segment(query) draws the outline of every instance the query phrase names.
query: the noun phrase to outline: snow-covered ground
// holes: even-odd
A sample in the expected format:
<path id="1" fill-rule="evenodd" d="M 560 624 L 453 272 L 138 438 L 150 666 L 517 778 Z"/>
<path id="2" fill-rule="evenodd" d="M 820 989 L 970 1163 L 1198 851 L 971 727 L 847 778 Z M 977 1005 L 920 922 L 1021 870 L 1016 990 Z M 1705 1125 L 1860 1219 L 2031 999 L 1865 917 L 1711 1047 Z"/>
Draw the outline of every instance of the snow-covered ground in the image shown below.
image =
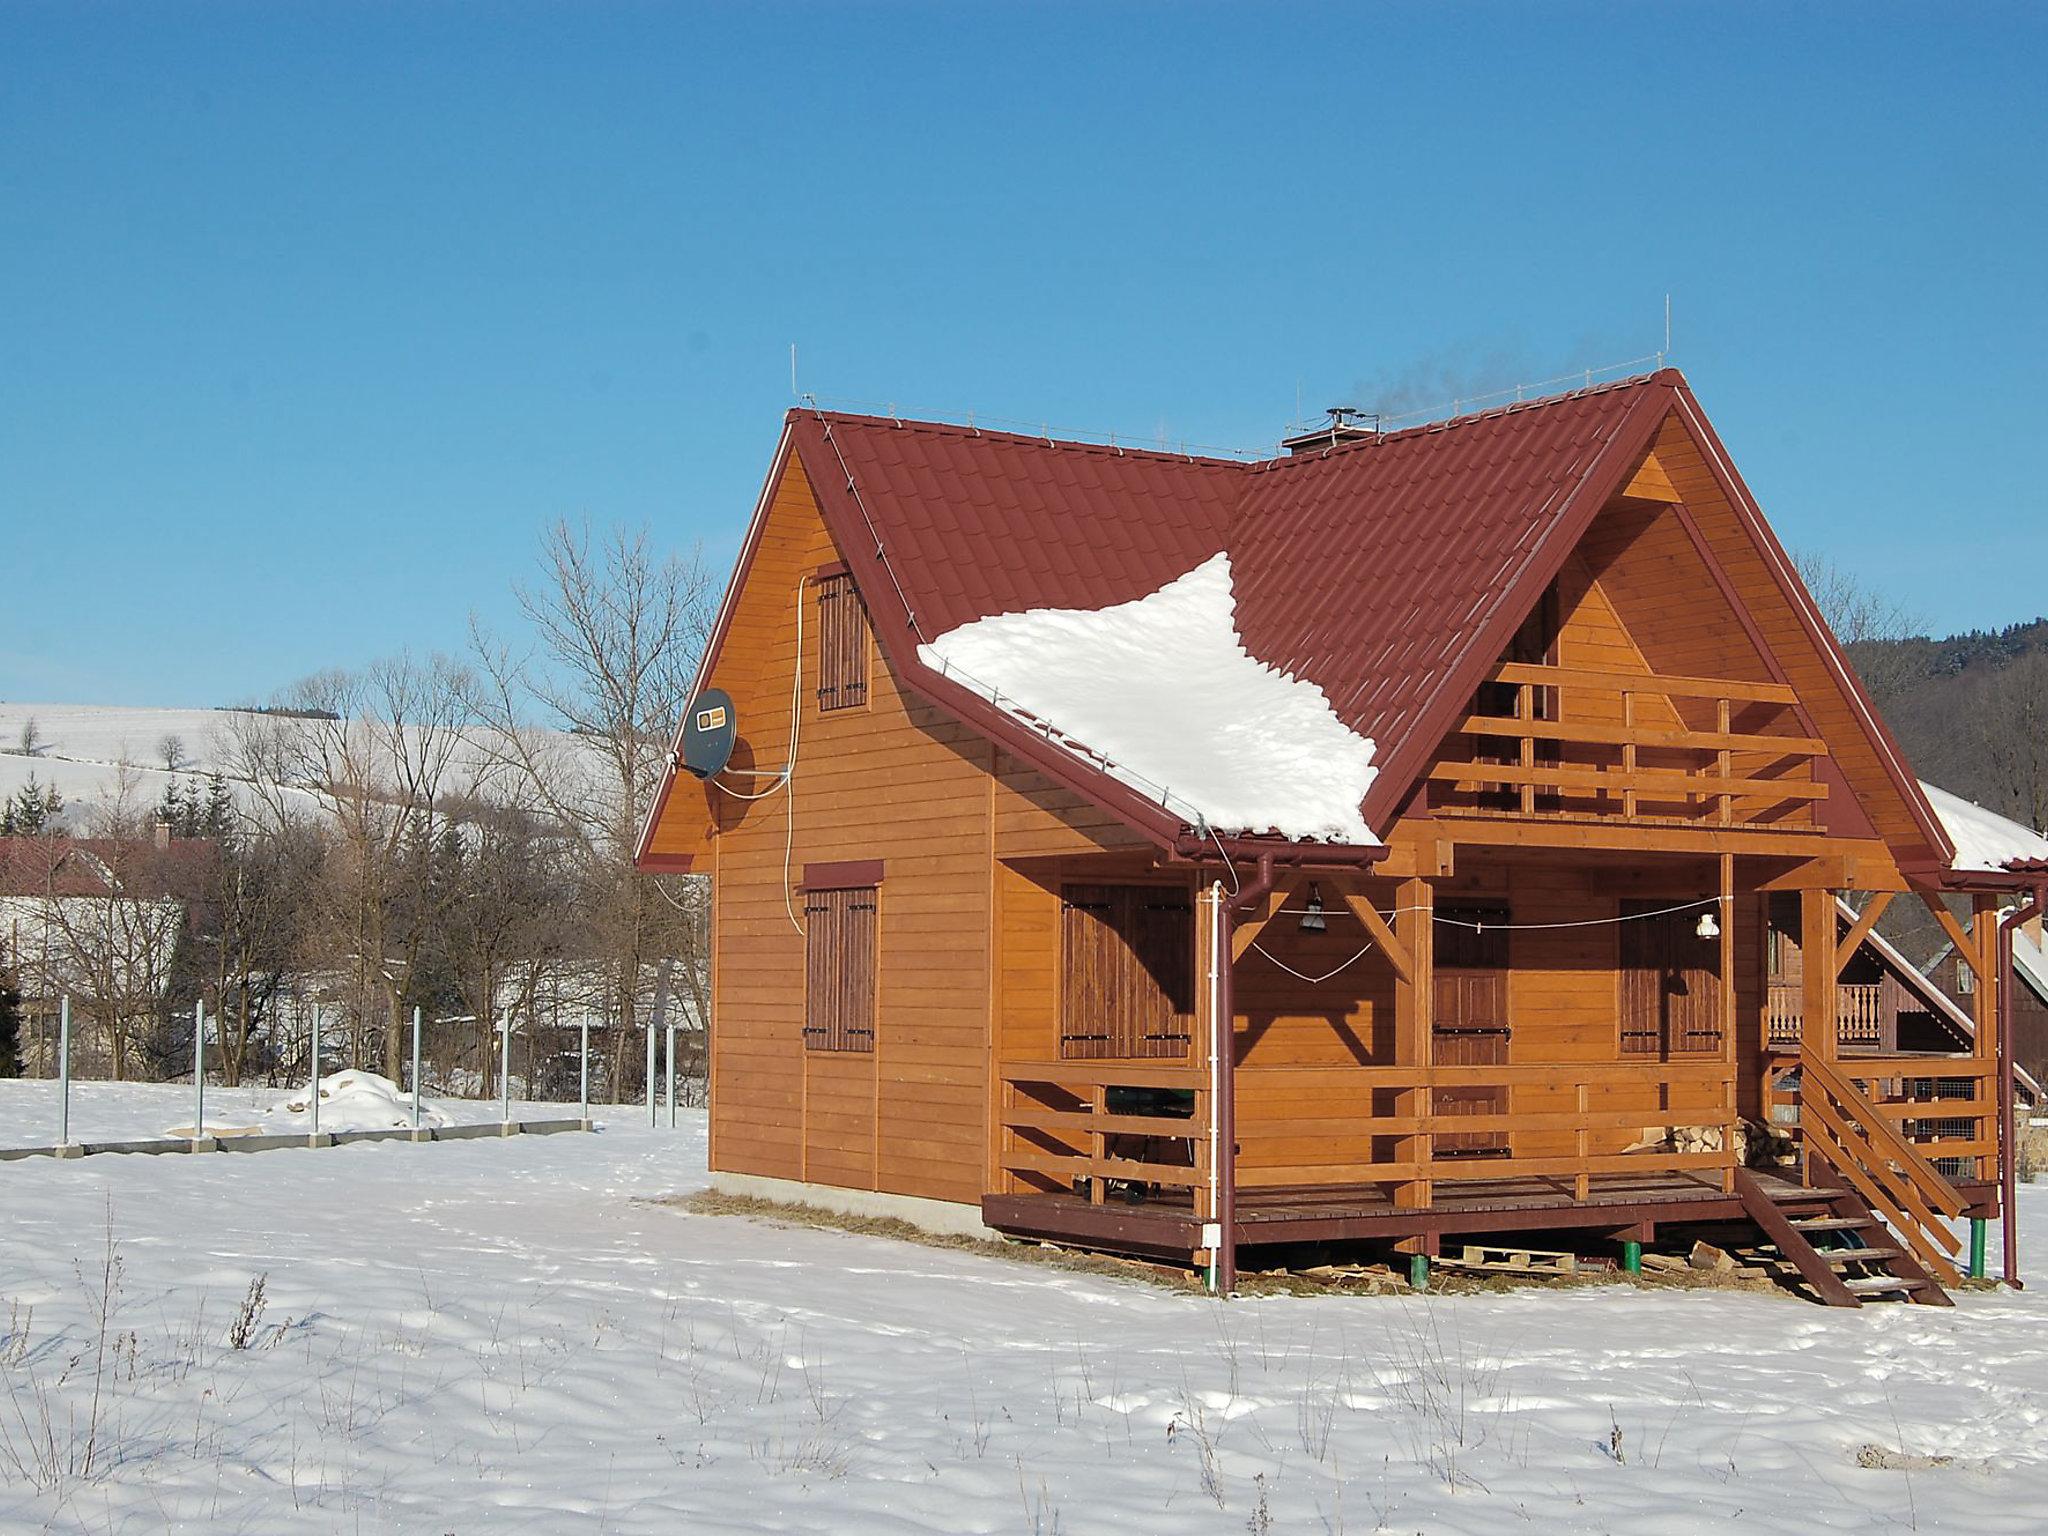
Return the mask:
<path id="1" fill-rule="evenodd" d="M 86 1144 L 190 1135 L 196 1105 L 190 1085 L 76 1081 L 71 1085 L 69 1140 Z M 204 1099 L 207 1134 L 277 1133 L 311 1129 L 304 1087 L 258 1086 L 231 1088 L 209 1083 Z M 410 1095 L 376 1074 L 352 1071 L 323 1071 L 322 1132 L 395 1128 L 410 1124 Z M 50 1146 L 58 1140 L 58 1085 L 52 1080 L 0 1081 L 0 1149 Z M 426 1094 L 421 1102 L 423 1126 L 494 1122 L 502 1118 L 502 1101 L 447 1098 Z M 575 1118 L 579 1106 L 513 1100 L 513 1119 Z"/>
<path id="2" fill-rule="evenodd" d="M 116 1157 L 0 1164 L 8 1236 L 0 1267 L 0 1529 L 13 1531 L 1049 1532 L 1597 1532 L 2034 1531 L 2048 1502 L 2048 1298 L 1969 1293 L 1954 1310 L 1882 1306 L 1837 1313 L 1773 1295 L 1596 1287 L 1454 1298 L 1268 1298 L 1228 1303 L 981 1254 L 685 1212 L 660 1201 L 704 1184 L 703 1120 L 653 1132 L 629 1109 L 598 1134 L 191 1157 Z M 1956 1460 L 1906 1471 L 1857 1464 L 1870 1448 Z M 234 1349 L 238 1306 L 261 1277 L 262 1306 Z M 2025 1226 L 2048 1224 L 2048 1190 L 2026 1190 Z"/>

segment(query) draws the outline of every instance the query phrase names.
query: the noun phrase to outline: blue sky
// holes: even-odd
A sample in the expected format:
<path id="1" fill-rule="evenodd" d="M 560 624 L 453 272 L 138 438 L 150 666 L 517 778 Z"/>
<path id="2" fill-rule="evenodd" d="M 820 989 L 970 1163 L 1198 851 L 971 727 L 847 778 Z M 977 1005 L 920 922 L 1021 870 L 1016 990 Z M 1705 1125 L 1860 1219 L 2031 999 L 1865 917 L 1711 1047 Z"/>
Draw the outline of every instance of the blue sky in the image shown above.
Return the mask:
<path id="1" fill-rule="evenodd" d="M 2043 18 L 2029 8 L 1649 6 L 1193 7 L 0 4 L 0 549 L 0 698 L 203 705 L 256 697 L 314 668 L 460 644 L 472 609 L 502 625 L 543 523 L 560 515 L 650 524 L 661 539 L 729 563 L 788 403 L 791 341 L 804 387 L 826 398 L 1217 445 L 1271 444 L 1301 404 L 1421 405 L 1656 351 L 1669 291 L 1680 363 L 1785 540 L 1832 556 L 1943 630 L 2028 619 L 2048 608 L 2048 520 L 2037 462 L 2044 348 Z"/>

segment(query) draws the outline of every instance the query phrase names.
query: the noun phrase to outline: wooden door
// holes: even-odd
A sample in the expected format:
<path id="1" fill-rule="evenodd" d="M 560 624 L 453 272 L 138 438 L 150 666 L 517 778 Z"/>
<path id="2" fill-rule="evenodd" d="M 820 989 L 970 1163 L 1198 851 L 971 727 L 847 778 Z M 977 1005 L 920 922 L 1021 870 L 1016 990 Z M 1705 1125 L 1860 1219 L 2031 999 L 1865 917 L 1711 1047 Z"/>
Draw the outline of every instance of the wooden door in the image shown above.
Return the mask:
<path id="1" fill-rule="evenodd" d="M 1620 1053 L 1661 1057 L 1685 1053 L 1718 1053 L 1722 1047 L 1722 1012 L 1719 941 L 1698 933 L 1700 906 L 1677 911 L 1662 910 L 1668 903 L 1626 900 L 1620 904 Z"/>
<path id="2" fill-rule="evenodd" d="M 1491 1065 L 1507 1063 L 1511 1036 L 1508 1009 L 1508 911 L 1502 907 L 1444 906 L 1436 909 L 1433 1044 L 1435 1062 L 1442 1065 Z M 1508 1107 L 1506 1086 L 1439 1088 L 1434 1093 L 1434 1112 L 1441 1114 L 1505 1114 Z M 1436 1135 L 1433 1143 L 1438 1156 L 1506 1156 L 1509 1146 L 1506 1131 L 1466 1131 Z"/>

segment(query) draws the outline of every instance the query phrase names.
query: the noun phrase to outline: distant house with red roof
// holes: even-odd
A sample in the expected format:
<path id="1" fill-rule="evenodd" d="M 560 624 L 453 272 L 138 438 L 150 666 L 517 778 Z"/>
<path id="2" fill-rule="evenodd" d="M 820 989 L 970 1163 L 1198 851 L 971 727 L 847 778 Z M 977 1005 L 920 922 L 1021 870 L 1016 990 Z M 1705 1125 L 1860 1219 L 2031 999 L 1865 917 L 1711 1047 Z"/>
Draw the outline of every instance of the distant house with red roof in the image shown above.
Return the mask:
<path id="1" fill-rule="evenodd" d="M 173 838 L 162 828 L 154 838 L 40 836 L 0 838 L 0 960 L 18 975 L 30 1042 L 23 1052 L 32 1071 L 45 1069 L 61 999 L 71 997 L 76 1024 L 75 1064 L 82 1070 L 125 1073 L 133 1034 L 161 1008 L 179 944 L 188 933 L 194 907 L 204 896 L 219 851 L 212 840 Z"/>
<path id="2" fill-rule="evenodd" d="M 1240 1249 L 1351 1241 L 1393 1246 L 1419 1267 L 1455 1236 L 1574 1230 L 1633 1255 L 1660 1231 L 1750 1219 L 1778 1242 L 1790 1272 L 1824 1300 L 1941 1299 L 1963 1262 L 1946 1221 L 2000 1210 L 2000 1031 L 1981 996 L 1968 1033 L 1845 1035 L 1842 979 L 1890 899 L 1922 899 L 1983 964 L 2002 870 L 1972 866 L 1917 783 L 1683 378 L 1672 370 L 1398 432 L 1335 428 L 1253 462 L 807 409 L 789 413 L 712 635 L 671 773 L 640 841 L 641 868 L 712 881 L 711 1168 L 724 1188 L 1204 1265 L 1227 1291 Z M 1818 1252 L 1802 1233 L 1887 1228 L 1868 1262 Z M 1807 957 L 1794 996 L 1772 986 L 1773 914 Z M 1871 893 L 1844 923 L 1838 894 Z M 1973 928 L 1943 901 L 1971 896 Z"/>

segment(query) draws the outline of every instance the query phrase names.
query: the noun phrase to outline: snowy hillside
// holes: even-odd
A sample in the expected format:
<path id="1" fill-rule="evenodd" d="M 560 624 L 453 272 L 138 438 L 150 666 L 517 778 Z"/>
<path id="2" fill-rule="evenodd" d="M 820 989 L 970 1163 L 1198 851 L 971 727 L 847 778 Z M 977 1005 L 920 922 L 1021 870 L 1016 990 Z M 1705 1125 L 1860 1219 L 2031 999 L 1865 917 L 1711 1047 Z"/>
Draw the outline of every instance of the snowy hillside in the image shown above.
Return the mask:
<path id="1" fill-rule="evenodd" d="M 0 702 L 0 797 L 12 796 L 32 775 L 40 785 L 55 787 L 67 803 L 67 820 L 76 823 L 96 804 L 111 804 L 124 790 L 140 806 L 155 805 L 173 776 L 189 781 L 218 769 L 233 778 L 235 757 L 229 732 L 238 714 L 223 710 Z M 463 781 L 486 761 L 485 737 L 479 732 L 457 756 L 451 783 Z M 175 775 L 167 768 L 160 745 L 168 735 L 176 737 L 183 750 L 183 765 Z M 582 751 L 579 739 L 558 733 L 542 732 L 550 750 Z M 33 757 L 18 753 L 23 730 L 32 720 L 41 743 Z"/>

